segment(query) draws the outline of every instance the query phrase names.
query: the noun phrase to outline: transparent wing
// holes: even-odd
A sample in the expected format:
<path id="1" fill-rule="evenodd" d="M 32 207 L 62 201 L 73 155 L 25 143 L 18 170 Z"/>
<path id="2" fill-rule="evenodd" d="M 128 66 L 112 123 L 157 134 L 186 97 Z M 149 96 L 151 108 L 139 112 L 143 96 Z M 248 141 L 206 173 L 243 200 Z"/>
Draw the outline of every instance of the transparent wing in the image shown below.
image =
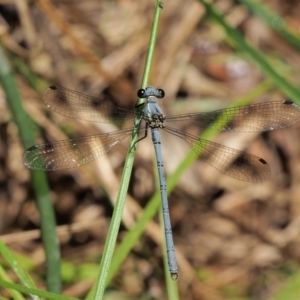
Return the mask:
<path id="1" fill-rule="evenodd" d="M 259 182 L 267 180 L 271 174 L 270 169 L 266 161 L 263 159 L 254 155 L 233 149 L 220 144 L 198 138 L 194 136 L 169 127 L 163 128 L 168 132 L 173 134 L 185 140 L 194 151 L 196 153 L 200 155 L 201 153 L 201 158 L 212 166 L 228 176 L 241 180 L 249 182 Z"/>
<path id="2" fill-rule="evenodd" d="M 69 117 L 80 119 L 87 121 L 98 122 L 111 122 L 118 123 L 122 122 L 127 119 L 131 119 L 136 116 L 136 112 L 133 109 L 132 111 L 115 106 L 109 100 L 105 99 L 104 100 L 89 96 L 63 87 L 57 86 L 50 86 L 44 91 L 43 95 L 43 99 L 47 107 L 50 108 L 56 112 Z"/>
<path id="3" fill-rule="evenodd" d="M 300 106 L 289 100 L 280 101 L 268 102 L 224 109 L 205 113 L 195 113 L 166 117 L 165 122 L 171 122 L 188 120 L 197 123 L 200 127 L 207 128 L 207 127 L 222 131 L 256 132 L 266 131 L 284 128 L 296 123 L 300 121 Z"/>
<path id="4" fill-rule="evenodd" d="M 110 150 L 114 146 L 119 143 L 125 138 L 132 134 L 132 129 L 125 129 L 106 134 L 102 134 L 67 140 L 63 140 L 50 143 L 35 145 L 27 149 L 23 157 L 23 162 L 28 168 L 36 170 L 51 171 L 76 167 L 87 163 L 101 156 Z"/>

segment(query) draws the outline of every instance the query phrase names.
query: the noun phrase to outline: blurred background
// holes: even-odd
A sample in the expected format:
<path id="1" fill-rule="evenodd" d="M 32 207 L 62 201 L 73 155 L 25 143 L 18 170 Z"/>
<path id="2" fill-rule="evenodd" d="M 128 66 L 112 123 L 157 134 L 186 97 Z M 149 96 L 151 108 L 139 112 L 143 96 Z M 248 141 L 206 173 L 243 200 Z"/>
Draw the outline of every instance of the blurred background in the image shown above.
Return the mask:
<path id="1" fill-rule="evenodd" d="M 260 183 L 249 183 L 233 179 L 219 172 L 199 159 L 182 176 L 169 198 L 171 218 L 180 271 L 178 282 L 181 299 L 299 299 L 300 225 L 300 183 L 300 123 L 289 128 L 261 134 L 221 133 L 213 141 L 260 156 L 269 163 L 272 173 L 270 180 Z M 140 87 L 154 8 L 154 1 L 44 0 L 0 0 L 0 39 L 14 71 L 25 109 L 36 124 L 28 129 L 35 133 L 37 143 L 108 132 L 119 129 L 114 124 L 91 123 L 65 117 L 47 109 L 42 100 L 42 92 L 47 86 L 57 84 L 96 97 L 108 97 L 119 107 L 134 108 L 137 99 L 136 92 Z M 166 115 L 215 110 L 227 107 L 249 94 L 256 94 L 251 103 L 286 99 L 286 95 L 262 73 L 245 52 L 239 50 L 226 35 L 223 29 L 207 15 L 201 2 L 168 0 L 164 3 L 150 85 L 164 89 L 166 97 L 159 102 Z M 63 262 L 63 294 L 83 298 L 91 287 L 95 278 L 106 237 L 129 143 L 128 138 L 106 155 L 91 163 L 78 168 L 47 173 L 57 222 Z M 39 230 L 40 219 L 36 206 L 28 169 L 23 165 L 22 158 L 24 152 L 3 91 L 0 86 L 0 237 L 21 259 L 39 287 L 45 288 L 45 258 Z M 264 55 L 281 76 L 296 87 L 300 84 L 300 50 L 275 31 L 283 24 L 299 38 L 300 22 L 300 2 L 295 0 L 265 0 L 259 1 L 276 16 L 268 24 L 261 15 L 253 14 L 247 6 L 238 1 L 220 0 L 213 4 L 232 27 L 238 29 L 250 44 Z M 106 299 L 167 299 L 162 258 L 162 235 L 158 216 L 149 225 L 110 284 Z M 119 243 L 134 223 L 155 191 L 155 169 L 153 145 L 149 137 L 139 143 L 119 237 Z M 173 173 L 188 151 L 188 146 L 178 138 L 165 134 L 162 138 L 163 154 L 167 176 Z M 199 134 L 187 123 L 184 129 Z"/>

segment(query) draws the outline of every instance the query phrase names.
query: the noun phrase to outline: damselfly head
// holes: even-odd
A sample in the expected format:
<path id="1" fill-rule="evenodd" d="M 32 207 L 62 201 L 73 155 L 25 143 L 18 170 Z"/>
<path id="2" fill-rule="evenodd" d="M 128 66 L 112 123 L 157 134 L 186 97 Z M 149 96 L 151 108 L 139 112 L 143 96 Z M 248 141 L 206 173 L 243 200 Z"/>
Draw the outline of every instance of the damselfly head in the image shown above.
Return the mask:
<path id="1" fill-rule="evenodd" d="M 150 96 L 154 96 L 158 98 L 163 98 L 165 96 L 165 92 L 161 89 L 156 89 L 152 87 L 147 87 L 144 89 L 139 89 L 137 93 L 137 96 L 140 98 L 146 98 Z"/>

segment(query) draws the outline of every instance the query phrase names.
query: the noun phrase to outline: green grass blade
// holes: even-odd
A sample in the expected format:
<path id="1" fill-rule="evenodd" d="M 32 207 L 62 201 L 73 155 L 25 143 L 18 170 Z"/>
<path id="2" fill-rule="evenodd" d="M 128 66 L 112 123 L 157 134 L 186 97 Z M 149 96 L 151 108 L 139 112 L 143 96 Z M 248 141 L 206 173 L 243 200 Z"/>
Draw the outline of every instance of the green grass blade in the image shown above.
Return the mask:
<path id="1" fill-rule="evenodd" d="M 109 283 L 120 267 L 137 241 L 140 237 L 144 231 L 147 224 L 157 213 L 161 205 L 160 192 L 156 191 L 152 198 L 149 201 L 144 210 L 142 214 L 137 221 L 135 225 L 128 232 L 117 249 L 113 258 L 110 270 L 109 272 L 107 284 Z M 195 153 L 191 150 L 185 158 L 179 165 L 172 175 L 168 176 L 167 181 L 167 189 L 169 195 L 177 184 L 185 170 L 195 161 L 197 157 Z M 246 96 L 234 102 L 232 106 L 245 105 L 253 99 L 264 93 L 268 90 L 274 87 L 274 85 L 270 80 L 266 80 L 266 81 L 259 85 L 250 93 Z M 210 130 L 205 130 L 201 137 L 207 139 L 211 138 L 216 135 L 216 131 Z"/>
<path id="2" fill-rule="evenodd" d="M 229 25 L 221 14 L 215 10 L 213 6 L 204 0 L 199 0 L 205 7 L 207 11 L 214 19 L 225 31 L 230 39 L 233 41 L 237 48 L 246 53 L 251 60 L 257 65 L 266 76 L 270 79 L 290 98 L 300 105 L 300 95 L 299 90 L 292 85 L 274 69 L 261 53 L 256 50 L 246 42 L 243 36 L 234 28 Z"/>
<path id="3" fill-rule="evenodd" d="M 259 1 L 255 0 L 237 0 L 243 5 L 254 14 L 261 19 L 270 26 L 284 38 L 288 42 L 297 49 L 300 50 L 300 41 L 299 36 L 298 36 L 291 31 L 287 26 L 285 20 L 276 14 L 268 8 L 265 6 Z"/>
<path id="4" fill-rule="evenodd" d="M 45 299 L 58 300 L 79 300 L 76 298 L 68 297 L 57 294 L 44 291 L 36 289 L 25 287 L 25 286 L 12 283 L 6 281 L 0 280 L 0 286 L 10 289 L 13 289 L 22 293 L 30 294 L 45 298 Z"/>
<path id="5" fill-rule="evenodd" d="M 5 244 L 0 240 L 0 252 L 1 254 L 6 260 L 17 275 L 20 281 L 27 287 L 31 288 L 35 288 L 35 286 L 31 278 L 26 271 L 23 270 L 18 261 L 13 254 Z M 38 297 L 34 296 L 31 297 L 34 299 L 39 299 Z M 2 277 L 1 275 L 1 278 L 6 279 Z"/>
<path id="6" fill-rule="evenodd" d="M 162 2 L 160 0 L 156 0 L 156 4 L 155 9 L 152 26 L 148 49 L 147 54 L 144 71 L 142 80 L 141 87 L 144 88 L 148 86 L 149 80 L 151 73 L 151 69 L 152 67 L 154 54 L 156 43 L 158 31 L 158 27 L 161 11 L 161 10 L 163 6 Z"/>
<path id="7" fill-rule="evenodd" d="M 281 284 L 279 288 L 274 292 L 272 299 L 277 300 L 287 300 L 285 299 L 292 300 L 298 300 L 300 297 L 300 287 L 299 283 L 300 277 L 300 272 L 296 272 L 298 273 L 291 274 L 285 281 L 281 280 Z"/>
<path id="8" fill-rule="evenodd" d="M 48 82 L 42 79 L 41 77 L 34 73 L 30 66 L 25 59 L 13 53 L 10 53 L 11 63 L 14 66 L 15 70 L 23 76 L 29 84 L 32 87 L 37 91 L 43 91 L 47 86 L 48 88 Z"/>
<path id="9" fill-rule="evenodd" d="M 49 291 L 60 293 L 61 291 L 60 268 L 60 252 L 55 227 L 56 227 L 54 214 L 50 196 L 49 189 L 45 173 L 41 172 L 31 171 L 31 176 L 33 188 L 36 196 L 36 202 L 40 215 L 41 222 L 42 238 L 45 250 L 46 257 L 47 275 L 47 286 Z M 35 140 L 31 128 L 33 127 L 33 123 L 25 111 L 22 104 L 22 100 L 16 84 L 14 76 L 8 61 L 1 46 L 0 47 L 0 81 L 5 92 L 8 104 L 10 108 L 14 121 L 18 128 L 21 141 L 25 149 L 35 144 Z"/>
<path id="10" fill-rule="evenodd" d="M 25 299 L 22 294 L 17 291 L 13 289 L 6 289 L 8 290 L 10 294 L 12 299 L 17 300 L 23 300 Z M 2 266 L 0 264 L 0 280 L 5 280 L 3 281 L 11 282 L 10 278 L 9 277 Z M 35 299 L 37 299 L 36 297 Z"/>
<path id="11" fill-rule="evenodd" d="M 111 263 L 113 254 L 120 225 L 122 219 L 122 215 L 132 170 L 136 145 L 138 139 L 139 125 L 139 120 L 135 120 L 136 125 L 132 136 L 129 148 L 124 167 L 123 175 L 122 175 L 119 193 L 117 199 L 113 214 L 106 241 L 103 254 L 100 265 L 98 278 L 96 282 L 93 299 L 102 299 L 103 297 L 106 285 L 108 274 L 111 268 Z M 156 3 L 154 16 L 151 34 L 148 51 L 142 83 L 142 87 L 147 86 L 149 80 L 153 58 L 156 41 L 159 17 L 160 17 L 161 4 L 160 0 L 157 0 Z"/>

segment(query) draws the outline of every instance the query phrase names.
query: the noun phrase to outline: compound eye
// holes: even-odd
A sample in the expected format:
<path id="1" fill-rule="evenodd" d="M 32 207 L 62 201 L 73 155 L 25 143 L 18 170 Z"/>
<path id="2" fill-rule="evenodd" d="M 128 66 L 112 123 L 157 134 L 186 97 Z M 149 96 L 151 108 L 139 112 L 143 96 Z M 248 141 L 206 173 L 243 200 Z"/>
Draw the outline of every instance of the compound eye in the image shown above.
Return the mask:
<path id="1" fill-rule="evenodd" d="M 139 89 L 137 93 L 137 95 L 139 98 L 143 98 L 145 94 L 145 89 Z"/>
<path id="2" fill-rule="evenodd" d="M 165 94 L 164 90 L 160 89 L 158 89 L 158 91 L 160 94 L 161 95 L 157 98 L 162 98 L 166 95 Z"/>

